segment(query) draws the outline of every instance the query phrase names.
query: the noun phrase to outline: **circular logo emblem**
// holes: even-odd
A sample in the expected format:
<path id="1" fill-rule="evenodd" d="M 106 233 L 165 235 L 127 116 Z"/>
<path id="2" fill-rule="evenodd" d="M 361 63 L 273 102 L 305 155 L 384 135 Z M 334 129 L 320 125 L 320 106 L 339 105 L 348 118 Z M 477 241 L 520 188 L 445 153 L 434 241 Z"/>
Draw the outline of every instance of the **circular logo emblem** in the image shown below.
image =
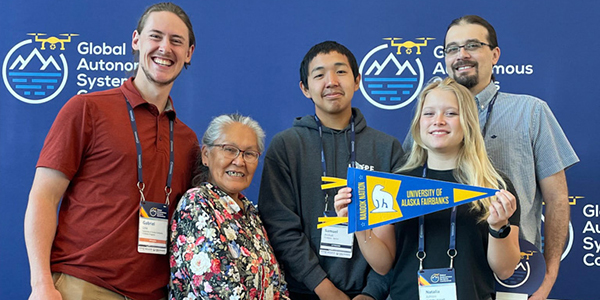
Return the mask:
<path id="1" fill-rule="evenodd" d="M 406 106 L 416 99 L 422 89 L 424 82 L 424 75 L 423 66 L 419 58 L 414 58 L 419 52 L 412 51 L 412 48 L 403 49 L 392 41 L 393 46 L 398 46 L 397 50 L 387 44 L 383 44 L 372 49 L 364 58 L 359 67 L 360 74 L 362 74 L 360 85 L 360 89 L 363 95 L 370 103 L 379 108 L 390 110 L 394 110 Z"/>
<path id="2" fill-rule="evenodd" d="M 152 207 L 149 212 L 149 215 L 153 217 L 155 217 L 157 214 L 157 209 L 156 207 Z"/>
<path id="3" fill-rule="evenodd" d="M 546 267 L 543 255 L 534 245 L 523 239 L 519 239 L 519 242 L 521 259 L 516 267 L 512 276 L 504 280 L 501 280 L 494 274 L 496 281 L 496 291 L 530 294 L 534 293 L 539 287 L 544 279 Z"/>
<path id="4" fill-rule="evenodd" d="M 36 47 L 37 43 L 34 44 L 32 39 L 25 40 L 17 44 L 9 51 L 4 60 L 2 67 L 2 77 L 5 85 L 9 92 L 17 99 L 26 103 L 33 104 L 39 104 L 44 103 L 53 99 L 61 92 L 67 82 L 68 74 L 68 65 L 63 53 L 56 55 L 57 42 L 59 46 L 61 41 L 55 41 L 50 39 L 49 45 L 42 44 L 40 48 Z"/>

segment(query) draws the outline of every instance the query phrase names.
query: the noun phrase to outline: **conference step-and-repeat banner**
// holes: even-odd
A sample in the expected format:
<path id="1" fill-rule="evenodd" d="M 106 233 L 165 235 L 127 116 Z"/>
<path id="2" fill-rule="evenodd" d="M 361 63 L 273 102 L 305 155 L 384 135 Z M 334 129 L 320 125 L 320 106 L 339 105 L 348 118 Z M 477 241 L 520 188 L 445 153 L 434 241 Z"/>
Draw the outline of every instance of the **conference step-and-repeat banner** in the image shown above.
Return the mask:
<path id="1" fill-rule="evenodd" d="M 182 72 L 171 93 L 179 117 L 201 136 L 211 118 L 224 113 L 238 112 L 254 117 L 265 129 L 268 143 L 274 134 L 291 126 L 294 117 L 314 113 L 313 103 L 303 96 L 298 86 L 300 61 L 310 46 L 325 40 L 335 40 L 347 46 L 356 55 L 362 76 L 360 90 L 354 94 L 353 105 L 361 109 L 369 125 L 404 140 L 419 92 L 431 77 L 446 75 L 442 49 L 446 28 L 452 19 L 467 14 L 479 14 L 496 27 L 501 53 L 500 61 L 494 70 L 501 91 L 534 95 L 547 101 L 582 161 L 567 171 L 572 218 L 559 276 L 551 297 L 558 299 L 597 299 L 597 279 L 600 274 L 600 203 L 594 193 L 600 182 L 594 171 L 600 166 L 595 152 L 600 145 L 595 118 L 600 108 L 595 71 L 600 67 L 597 53 L 600 46 L 596 31 L 600 26 L 597 15 L 600 5 L 593 1 L 562 2 L 557 0 L 541 3 L 462 1 L 266 1 L 177 1 L 191 16 L 197 43 L 191 66 Z M 136 67 L 131 50 L 131 36 L 140 15 L 152 1 L 53 1 L 31 0 L 3 3 L 0 13 L 0 25 L 4 30 L 0 50 L 2 81 L 0 85 L 0 169 L 2 208 L 0 212 L 0 251 L 0 299 L 24 299 L 30 294 L 29 270 L 23 234 L 23 219 L 37 159 L 45 137 L 58 111 L 71 96 L 120 86 L 133 72 Z M 389 77 L 411 77 L 411 82 L 399 82 L 388 91 L 378 86 L 376 82 Z M 245 194 L 253 201 L 257 199 L 261 176 L 256 176 Z M 263 171 L 260 163 L 257 174 Z"/>

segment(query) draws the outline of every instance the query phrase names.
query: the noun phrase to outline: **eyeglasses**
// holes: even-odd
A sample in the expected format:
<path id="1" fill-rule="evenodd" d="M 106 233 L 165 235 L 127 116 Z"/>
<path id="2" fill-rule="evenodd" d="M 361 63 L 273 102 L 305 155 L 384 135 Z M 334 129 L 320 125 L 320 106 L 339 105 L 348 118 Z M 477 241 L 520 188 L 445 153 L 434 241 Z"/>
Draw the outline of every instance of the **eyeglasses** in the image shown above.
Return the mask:
<path id="1" fill-rule="evenodd" d="M 256 151 L 250 150 L 242 150 L 232 145 L 226 144 L 211 144 L 208 146 L 215 147 L 220 147 L 223 152 L 225 157 L 229 159 L 234 159 L 238 157 L 241 153 L 244 160 L 248 163 L 253 163 L 257 161 L 261 153 Z"/>
<path id="2" fill-rule="evenodd" d="M 483 46 L 487 46 L 492 47 L 490 45 L 482 42 L 469 42 L 461 46 L 455 45 L 449 46 L 444 49 L 445 54 L 448 55 L 456 55 L 460 50 L 462 48 L 469 52 L 474 52 L 481 48 Z"/>

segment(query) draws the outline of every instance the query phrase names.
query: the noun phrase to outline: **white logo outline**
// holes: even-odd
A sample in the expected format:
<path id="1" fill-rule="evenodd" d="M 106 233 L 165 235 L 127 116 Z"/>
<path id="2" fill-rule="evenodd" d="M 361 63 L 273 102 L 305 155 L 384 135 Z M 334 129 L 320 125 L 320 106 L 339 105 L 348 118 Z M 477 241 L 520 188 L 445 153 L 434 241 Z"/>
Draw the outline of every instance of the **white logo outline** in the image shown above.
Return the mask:
<path id="1" fill-rule="evenodd" d="M 64 74 L 62 81 L 58 89 L 53 93 L 47 97 L 37 100 L 32 100 L 24 97 L 15 92 L 8 81 L 7 70 L 8 61 L 12 56 L 16 50 L 24 46 L 33 42 L 32 38 L 20 42 L 14 46 L 10 50 L 5 57 L 2 67 L 2 75 L 5 86 L 12 96 L 23 102 L 30 104 L 41 104 L 49 101 L 55 98 L 63 89 L 66 84 L 68 77 L 68 64 L 65 57 L 62 52 L 59 56 L 63 64 Z"/>
<path id="2" fill-rule="evenodd" d="M 413 102 L 417 98 L 420 93 L 423 86 L 424 78 L 424 71 L 423 66 L 420 59 L 416 58 L 415 60 L 417 63 L 419 70 L 419 79 L 417 88 L 410 98 L 398 104 L 394 105 L 385 105 L 378 102 L 371 98 L 371 97 L 366 91 L 363 83 L 365 76 L 361 77 L 360 85 L 360 89 L 365 99 L 375 106 L 382 109 L 391 110 L 395 110 L 406 106 Z M 367 54 L 363 59 L 359 67 L 359 73 L 362 74 L 366 63 L 373 54 L 381 50 L 388 48 L 388 44 L 383 44 L 376 47 L 371 50 Z"/>

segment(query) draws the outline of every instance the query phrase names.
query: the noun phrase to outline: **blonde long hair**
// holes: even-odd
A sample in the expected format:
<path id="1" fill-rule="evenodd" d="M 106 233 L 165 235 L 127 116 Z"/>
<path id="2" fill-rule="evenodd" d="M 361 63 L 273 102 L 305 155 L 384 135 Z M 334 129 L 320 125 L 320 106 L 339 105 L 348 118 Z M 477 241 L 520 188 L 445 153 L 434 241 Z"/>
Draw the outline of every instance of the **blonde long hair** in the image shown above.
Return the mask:
<path id="1" fill-rule="evenodd" d="M 413 120 L 411 124 L 410 131 L 414 141 L 407 162 L 396 172 L 409 171 L 424 165 L 428 157 L 428 150 L 420 137 L 420 119 L 424 101 L 426 97 L 432 90 L 437 89 L 453 92 L 457 97 L 460 123 L 464 136 L 457 158 L 457 166 L 452 173 L 459 183 L 484 187 L 497 189 L 506 187 L 506 183 L 495 169 L 488 157 L 480 129 L 477 109 L 475 101 L 469 90 L 449 77 L 443 80 L 437 80 L 427 86 L 420 95 Z M 489 207 L 495 196 L 470 203 L 471 211 L 482 212 L 479 222 L 485 221 L 489 215 Z"/>

